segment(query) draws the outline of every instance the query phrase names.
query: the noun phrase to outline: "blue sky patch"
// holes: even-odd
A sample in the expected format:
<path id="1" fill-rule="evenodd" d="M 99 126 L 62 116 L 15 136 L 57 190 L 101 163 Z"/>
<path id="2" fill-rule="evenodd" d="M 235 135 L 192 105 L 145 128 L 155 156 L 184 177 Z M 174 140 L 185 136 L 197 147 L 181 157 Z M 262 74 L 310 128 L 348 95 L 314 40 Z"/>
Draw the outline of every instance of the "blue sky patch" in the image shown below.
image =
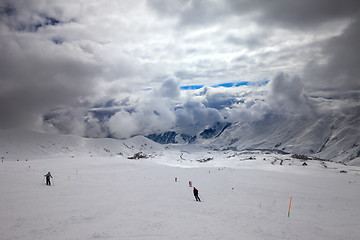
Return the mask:
<path id="1" fill-rule="evenodd" d="M 190 85 L 186 86 L 180 86 L 180 90 L 195 90 L 200 89 L 205 86 L 203 85 Z"/>
<path id="2" fill-rule="evenodd" d="M 265 80 L 267 81 L 259 82 L 255 83 L 246 81 L 241 82 L 225 83 L 223 83 L 210 86 L 214 88 L 222 87 L 229 88 L 233 87 L 246 86 L 263 86 L 268 84 L 269 82 L 269 80 Z M 180 90 L 196 90 L 201 88 L 205 86 L 206 85 L 188 85 L 186 86 L 180 86 Z"/>

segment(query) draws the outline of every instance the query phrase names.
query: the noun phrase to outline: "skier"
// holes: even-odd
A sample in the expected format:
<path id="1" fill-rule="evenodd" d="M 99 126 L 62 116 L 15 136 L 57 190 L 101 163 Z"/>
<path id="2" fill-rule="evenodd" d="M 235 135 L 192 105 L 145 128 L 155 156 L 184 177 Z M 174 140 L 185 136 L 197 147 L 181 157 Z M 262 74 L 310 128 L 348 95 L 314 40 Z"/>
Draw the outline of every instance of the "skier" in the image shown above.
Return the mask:
<path id="1" fill-rule="evenodd" d="M 50 178 L 54 178 L 52 177 L 50 172 L 49 172 L 45 175 L 43 176 L 46 177 L 46 185 L 51 186 L 51 183 Z"/>
<path id="2" fill-rule="evenodd" d="M 189 181 L 189 187 L 192 187 L 192 183 L 193 182 Z"/>
<path id="3" fill-rule="evenodd" d="M 201 201 L 198 195 L 198 191 L 194 186 L 193 193 L 194 194 L 196 201 L 202 202 Z"/>

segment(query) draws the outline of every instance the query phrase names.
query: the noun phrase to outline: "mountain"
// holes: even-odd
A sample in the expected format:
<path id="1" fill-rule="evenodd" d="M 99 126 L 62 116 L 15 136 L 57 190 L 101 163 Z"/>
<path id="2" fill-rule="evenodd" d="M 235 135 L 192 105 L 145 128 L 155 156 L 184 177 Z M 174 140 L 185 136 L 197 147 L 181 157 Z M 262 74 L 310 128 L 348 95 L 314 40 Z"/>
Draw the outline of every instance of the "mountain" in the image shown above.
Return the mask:
<path id="1" fill-rule="evenodd" d="M 216 122 L 213 126 L 204 128 L 197 134 L 188 134 L 191 132 L 196 133 L 196 130 L 194 131 L 187 129 L 183 132 L 184 128 L 171 131 L 169 131 L 161 133 L 155 133 L 147 135 L 146 137 L 152 140 L 161 144 L 184 143 L 195 143 L 200 142 L 196 140 L 199 139 L 212 139 L 217 137 L 227 128 L 231 125 L 231 123 L 225 122 Z M 190 127 L 193 129 L 197 129 L 200 127 Z"/>
<path id="2" fill-rule="evenodd" d="M 237 149 L 276 149 L 291 153 L 304 154 L 320 158 L 341 162 L 348 162 L 360 157 L 360 130 L 358 124 L 357 114 L 350 113 L 346 113 L 342 115 L 324 115 L 320 117 L 312 118 L 297 117 L 290 115 L 268 115 L 263 120 L 250 123 L 234 123 L 228 128 L 218 137 L 212 140 L 211 144 L 222 146 L 231 146 Z"/>
<path id="3" fill-rule="evenodd" d="M 95 138 L 97 139 L 68 135 L 62 135 L 46 133 L 42 133 L 18 129 L 0 130 L 0 158 L 7 160 L 20 160 L 20 161 L 33 159 L 56 158 L 97 157 L 126 156 L 131 156 L 139 152 L 145 151 L 148 153 L 155 151 L 163 150 L 165 147 L 142 136 L 138 136 L 125 140 L 121 140 L 106 138 Z"/>
<path id="4" fill-rule="evenodd" d="M 0 131 L 0 158 L 9 159 L 21 159 L 55 157 L 101 157 L 121 155 L 132 156 L 139 152 L 146 151 L 148 155 L 153 152 L 177 145 L 194 145 L 194 148 L 221 149 L 230 149 L 238 151 L 247 150 L 263 150 L 280 151 L 295 154 L 304 154 L 310 157 L 352 164 L 360 164 L 360 130 L 359 125 L 360 107 L 354 107 L 334 111 L 324 114 L 319 114 L 312 116 L 302 116 L 291 114 L 268 114 L 261 120 L 250 122 L 217 122 L 212 126 L 208 126 L 200 130 L 199 125 L 181 129 L 178 128 L 168 132 L 151 134 L 147 136 L 138 136 L 125 140 L 120 140 L 108 138 L 98 139 L 85 138 L 76 136 L 39 133 L 29 131 L 12 129 Z"/>
<path id="5" fill-rule="evenodd" d="M 145 136 L 148 138 L 152 140 L 161 144 L 177 143 L 177 140 L 176 142 L 175 138 L 177 135 L 178 134 L 174 131 L 168 131 L 168 132 L 157 134 L 152 134 Z"/>
<path id="6" fill-rule="evenodd" d="M 344 109 L 340 111 L 334 111 L 326 114 L 310 116 L 300 116 L 292 114 L 267 114 L 262 120 L 250 122 L 216 123 L 212 127 L 208 127 L 193 135 L 185 135 L 181 133 L 182 129 L 160 134 L 154 134 L 146 136 L 152 140 L 163 144 L 174 143 L 194 143 L 219 149 L 230 148 L 238 150 L 253 149 L 264 149 L 279 150 L 296 154 L 304 154 L 318 158 L 340 162 L 347 162 L 360 158 L 360 130 L 359 125 L 360 107 Z"/>

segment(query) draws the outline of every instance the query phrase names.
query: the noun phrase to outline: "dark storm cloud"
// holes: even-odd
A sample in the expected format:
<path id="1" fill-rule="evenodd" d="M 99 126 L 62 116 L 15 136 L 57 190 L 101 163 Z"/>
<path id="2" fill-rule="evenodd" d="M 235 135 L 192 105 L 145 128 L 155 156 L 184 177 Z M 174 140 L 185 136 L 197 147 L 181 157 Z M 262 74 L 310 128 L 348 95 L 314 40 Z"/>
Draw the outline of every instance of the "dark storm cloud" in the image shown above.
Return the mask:
<path id="1" fill-rule="evenodd" d="M 246 47 L 250 49 L 253 49 L 261 47 L 265 45 L 266 37 L 265 33 L 261 35 L 257 35 L 245 37 L 238 37 L 233 35 L 229 35 L 226 39 L 227 42 L 240 46 L 242 46 Z"/>
<path id="2" fill-rule="evenodd" d="M 170 78 L 170 79 L 165 80 L 161 86 L 159 92 L 162 97 L 173 98 L 177 99 L 180 95 L 180 92 L 179 85 L 174 79 Z"/>
<path id="3" fill-rule="evenodd" d="M 262 25 L 269 25 L 273 24 L 293 28 L 313 28 L 320 24 L 329 21 L 357 16 L 359 9 L 359 1 L 355 0 L 350 0 L 346 1 L 340 0 L 335 0 L 331 1 L 325 0 L 320 0 L 316 1 L 310 0 L 295 1 L 281 0 L 267 1 L 269 0 L 260 0 L 256 1 L 250 0 L 244 0 L 234 1 L 230 0 L 224 1 L 209 1 L 201 0 L 197 1 L 183 0 L 168 1 L 164 0 L 157 0 L 153 1 L 148 1 L 149 5 L 159 13 L 170 16 L 178 16 L 180 25 L 197 25 L 213 23 L 222 17 L 231 15 L 240 17 L 253 14 L 253 19 Z"/>
<path id="4" fill-rule="evenodd" d="M 202 77 L 204 77 L 200 74 L 195 72 L 185 71 L 178 71 L 174 73 L 177 78 L 184 79 L 192 79 Z"/>
<path id="5" fill-rule="evenodd" d="M 4 1 L 0 3 L 2 24 L 0 22 L 0 70 L 1 74 L 0 79 L 1 86 L 0 91 L 0 110 L 1 114 L 0 123 L 0 127 L 13 127 L 25 125 L 33 125 L 42 121 L 42 114 L 57 105 L 77 105 L 79 96 L 83 96 L 91 93 L 94 82 L 91 77 L 97 74 L 98 68 L 93 64 L 89 64 L 75 58 L 67 53 L 61 48 L 56 46 L 51 42 L 37 35 L 25 31 L 36 32 L 41 28 L 47 26 L 56 26 L 61 23 L 57 18 L 48 16 L 45 11 L 40 11 L 36 9 L 33 1 L 24 2 L 22 1 Z"/>
<path id="6" fill-rule="evenodd" d="M 208 94 L 206 97 L 206 102 L 203 104 L 207 107 L 212 108 L 219 110 L 224 109 L 222 108 L 230 107 L 235 104 L 238 104 L 244 102 L 244 100 L 238 98 L 238 96 L 230 94 L 231 93 L 221 92 L 216 92 L 218 93 Z"/>
<path id="7" fill-rule="evenodd" d="M 158 13 L 167 15 L 171 16 L 178 13 L 189 1 L 187 0 L 177 0 L 173 1 L 159 0 L 149 0 L 151 1 L 147 1 L 147 4 L 158 12 Z"/>
<path id="8" fill-rule="evenodd" d="M 264 25 L 268 25 L 273 28 L 278 26 L 283 28 L 290 29 L 311 31 L 311 29 L 319 29 L 331 26 L 325 24 L 334 23 L 340 20 L 344 20 L 352 22 L 340 35 L 322 41 L 317 43 L 320 49 L 322 54 L 318 57 L 314 54 L 305 68 L 304 77 L 301 81 L 304 81 L 308 89 L 314 88 L 333 89 L 359 89 L 360 83 L 360 71 L 358 67 L 360 60 L 360 55 L 355 53 L 360 52 L 360 2 L 355 0 L 345 1 L 338 0 L 332 1 L 328 1 L 324 0 L 318 1 L 307 0 L 303 1 L 295 1 L 278 0 L 274 1 L 228 1 L 234 11 L 240 14 L 244 14 L 248 11 L 258 12 L 257 17 L 253 19 L 259 24 Z M 246 45 L 245 39 L 227 38 L 234 43 L 242 43 Z M 300 49 L 300 51 L 307 51 L 307 49 Z M 252 42 L 257 45 L 257 40 Z M 281 62 L 279 58 L 277 62 Z"/>
<path id="9" fill-rule="evenodd" d="M 253 1 L 249 0 L 237 1 L 233 1 L 229 0 L 228 2 L 234 11 L 239 14 L 246 14 L 250 12 L 256 12 L 257 16 L 256 20 L 263 25 L 269 25 L 273 24 L 282 26 L 288 28 L 297 28 L 301 29 L 306 28 L 313 28 L 328 21 L 332 21 L 340 19 L 354 18 L 357 17 L 360 5 L 358 0 L 353 0 L 344 1 L 340 0 L 332 0 L 334 1 L 322 0 L 315 1 L 309 0 L 295 1 L 279 0 L 269 1 L 265 0 Z"/>
<path id="10" fill-rule="evenodd" d="M 259 23 L 267 25 L 277 25 L 286 28 L 304 29 L 306 30 L 313 29 L 338 20 L 347 20 L 352 22 L 344 31 L 341 35 L 333 37 L 320 43 L 320 47 L 322 54 L 319 58 L 315 57 L 308 63 L 305 72 L 303 81 L 307 84 L 307 88 L 349 90 L 360 89 L 360 71 L 358 66 L 360 62 L 360 55 L 355 53 L 360 52 L 360 2 L 355 0 L 345 2 L 340 0 L 332 1 L 320 0 L 322 1 L 286 1 L 281 0 L 277 1 L 256 1 L 257 5 L 252 0 L 252 4 L 241 1 L 231 1 L 235 10 L 242 11 L 247 8 L 255 11 L 255 6 L 259 7 L 260 16 L 257 20 Z"/>
<path id="11" fill-rule="evenodd" d="M 110 86 L 112 81 L 126 77 L 130 78 L 135 68 L 132 61 L 123 54 L 117 54 L 115 59 L 109 60 L 96 54 L 99 44 L 89 39 L 81 39 L 81 36 L 86 36 L 84 25 L 74 22 L 76 15 L 72 15 L 72 7 L 78 7 L 76 3 L 67 5 L 60 2 L 34 1 L 0 1 L 0 73 L 0 112 L 2 116 L 0 120 L 0 128 L 17 127 L 25 127 L 41 129 L 44 123 L 46 129 L 55 128 L 64 133 L 74 133 L 84 135 L 87 111 L 101 96 L 105 88 L 100 86 L 108 81 Z M 87 121 L 92 127 L 94 133 L 94 121 Z M 67 43 L 64 39 L 71 39 Z M 103 99 L 107 101 L 111 97 Z M 80 27 L 81 31 L 76 31 Z"/>
<path id="12" fill-rule="evenodd" d="M 83 135 L 84 133 L 84 126 L 83 122 L 84 120 L 84 113 L 83 111 L 79 111 L 79 109 L 75 109 L 71 107 L 63 106 L 65 107 L 59 107 L 55 109 L 52 110 L 45 115 L 44 116 L 44 122 L 46 126 L 50 129 L 52 128 L 61 132 L 61 133 L 68 134 L 72 134 Z"/>
<path id="13" fill-rule="evenodd" d="M 326 87 L 333 90 L 335 89 L 344 90 L 360 90 L 360 70 L 359 66 L 360 62 L 360 55 L 358 54 L 360 51 L 360 18 L 354 22 L 346 29 L 342 35 L 331 38 L 325 43 L 322 49 L 324 59 L 315 59 L 308 64 L 305 72 L 306 78 L 311 82 L 308 84 L 313 84 L 317 89 Z"/>
<path id="14" fill-rule="evenodd" d="M 180 23 L 182 25 L 200 25 L 205 26 L 210 24 L 215 23 L 220 20 L 225 15 L 226 11 L 224 7 L 222 6 L 222 2 L 214 1 L 199 0 L 197 1 L 190 1 L 190 4 L 187 5 L 182 12 Z"/>
<path id="15" fill-rule="evenodd" d="M 41 0 L 40 1 L 28 0 L 30 1 L 16 0 L 5 0 L 0 2 L 0 17 L 3 22 L 7 24 L 10 29 L 16 31 L 21 31 L 36 32 L 44 28 L 52 26 L 74 22 L 76 18 L 71 18 L 65 14 L 61 8 L 50 4 L 46 7 L 47 3 Z"/>
<path id="16" fill-rule="evenodd" d="M 183 127 L 198 125 L 205 126 L 213 124 L 216 122 L 220 122 L 223 121 L 223 117 L 217 109 L 211 108 L 206 107 L 205 105 L 198 101 L 189 100 L 183 104 L 181 108 L 176 111 L 177 121 L 177 125 Z"/>
<path id="17" fill-rule="evenodd" d="M 0 59 L 1 82 L 0 97 L 0 111 L 4 117 L 0 120 L 2 126 L 10 126 L 29 121 L 29 117 L 42 113 L 55 105 L 74 105 L 78 104 L 78 96 L 85 96 L 91 94 L 95 83 L 93 77 L 98 75 L 99 69 L 95 64 L 86 64 L 67 55 L 63 55 L 60 48 L 53 47 L 50 42 L 40 46 L 29 40 L 24 39 L 24 42 L 11 42 L 11 37 L 7 36 L 2 40 L 8 40 L 9 42 L 2 42 L 0 48 L 2 55 Z M 41 54 L 42 47 L 46 48 L 48 52 Z"/>
<path id="18" fill-rule="evenodd" d="M 304 115 L 309 115 L 311 112 L 310 104 L 304 92 L 305 85 L 301 79 L 297 76 L 290 76 L 284 73 L 280 73 L 270 82 L 271 90 L 268 101 L 273 112 L 278 114 L 285 113 L 292 113 Z"/>
<path id="19" fill-rule="evenodd" d="M 228 10 L 224 2 L 220 1 L 215 1 L 199 0 L 195 1 L 187 0 L 176 0 L 172 1 L 162 0 L 156 0 L 152 1 L 148 1 L 148 5 L 158 12 L 159 14 L 164 15 L 171 17 L 179 17 L 179 25 L 184 26 L 195 26 L 193 25 L 202 26 L 207 26 L 214 23 L 224 17 Z"/>

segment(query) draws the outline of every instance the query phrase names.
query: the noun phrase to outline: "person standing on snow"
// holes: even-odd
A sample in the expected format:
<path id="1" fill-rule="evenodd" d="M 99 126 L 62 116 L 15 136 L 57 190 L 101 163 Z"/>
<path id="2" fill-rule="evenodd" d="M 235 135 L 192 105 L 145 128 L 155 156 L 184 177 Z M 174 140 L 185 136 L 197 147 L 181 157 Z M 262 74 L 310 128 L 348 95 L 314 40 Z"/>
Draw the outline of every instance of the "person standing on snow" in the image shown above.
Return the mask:
<path id="1" fill-rule="evenodd" d="M 198 195 L 198 191 L 194 186 L 193 193 L 194 194 L 196 201 L 202 202 L 201 201 Z"/>
<path id="2" fill-rule="evenodd" d="M 46 177 L 46 185 L 51 186 L 51 183 L 50 178 L 54 178 L 52 177 L 50 172 L 49 172 L 45 175 L 43 176 Z"/>

